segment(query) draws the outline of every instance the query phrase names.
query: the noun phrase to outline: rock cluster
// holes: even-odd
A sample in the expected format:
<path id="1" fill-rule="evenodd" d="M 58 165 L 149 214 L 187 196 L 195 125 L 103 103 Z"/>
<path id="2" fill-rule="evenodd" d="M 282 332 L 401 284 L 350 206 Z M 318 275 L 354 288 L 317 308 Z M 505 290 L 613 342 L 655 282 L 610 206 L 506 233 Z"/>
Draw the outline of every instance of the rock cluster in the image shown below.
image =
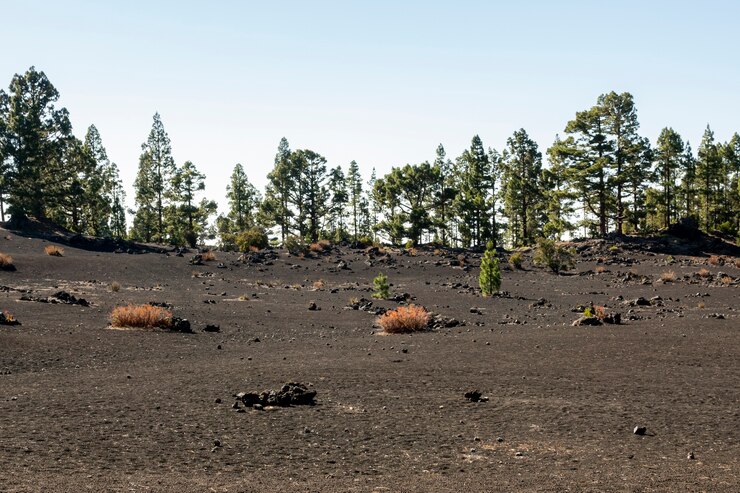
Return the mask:
<path id="1" fill-rule="evenodd" d="M 306 385 L 295 382 L 290 382 L 283 385 L 280 390 L 266 390 L 260 393 L 252 392 L 241 392 L 235 395 L 237 401 L 233 407 L 238 410 L 239 402 L 247 407 L 253 407 L 260 409 L 265 406 L 269 406 L 286 407 L 300 405 L 314 405 L 317 392 L 309 389 Z"/>

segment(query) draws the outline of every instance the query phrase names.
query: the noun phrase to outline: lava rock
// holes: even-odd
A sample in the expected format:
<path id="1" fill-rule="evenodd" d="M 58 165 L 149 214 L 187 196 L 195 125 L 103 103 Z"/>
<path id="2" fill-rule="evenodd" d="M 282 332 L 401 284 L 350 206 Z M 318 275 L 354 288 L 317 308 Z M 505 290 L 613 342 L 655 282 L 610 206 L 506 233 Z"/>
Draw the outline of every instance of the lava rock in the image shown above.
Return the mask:
<path id="1" fill-rule="evenodd" d="M 470 390 L 472 391 L 465 392 L 464 397 L 471 402 L 477 402 L 481 401 L 482 395 L 482 393 L 477 390 Z"/>
<path id="2" fill-rule="evenodd" d="M 571 325 L 574 326 L 598 326 L 603 325 L 603 322 L 596 317 L 588 317 L 584 316 L 574 321 Z"/>
<path id="3" fill-rule="evenodd" d="M 190 322 L 186 319 L 181 318 L 177 317 L 172 318 L 171 326 L 170 326 L 172 330 L 179 332 L 187 333 L 191 333 L 192 331 Z"/>
<path id="4" fill-rule="evenodd" d="M 646 434 L 647 430 L 648 429 L 644 426 L 637 426 L 633 429 L 633 433 L 636 435 L 642 436 Z"/>
<path id="5" fill-rule="evenodd" d="M 218 325 L 212 324 L 208 324 L 204 327 L 203 331 L 206 332 L 220 332 L 220 326 Z"/>

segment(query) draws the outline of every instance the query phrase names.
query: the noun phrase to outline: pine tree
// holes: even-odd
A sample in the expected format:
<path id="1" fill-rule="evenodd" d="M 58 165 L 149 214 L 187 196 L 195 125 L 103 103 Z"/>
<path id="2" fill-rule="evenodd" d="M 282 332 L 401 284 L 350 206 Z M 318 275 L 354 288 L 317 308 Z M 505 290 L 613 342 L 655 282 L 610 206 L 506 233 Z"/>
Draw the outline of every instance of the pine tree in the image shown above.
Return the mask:
<path id="1" fill-rule="evenodd" d="M 696 204 L 698 203 L 696 182 L 697 178 L 696 169 L 696 161 L 690 144 L 688 140 L 681 161 L 681 166 L 682 176 L 680 190 L 683 208 L 683 217 L 688 218 L 692 218 L 698 221 L 698 216 L 696 208 Z"/>
<path id="2" fill-rule="evenodd" d="M 280 142 L 274 161 L 274 168 L 268 175 L 268 184 L 265 191 L 265 197 L 261 205 L 262 222 L 269 226 L 276 225 L 280 227 L 281 233 L 281 242 L 285 242 L 290 233 L 291 220 L 294 214 L 290 208 L 291 195 L 296 187 L 295 174 L 292 168 L 291 153 L 287 139 L 283 137 Z"/>
<path id="3" fill-rule="evenodd" d="M 191 161 L 186 161 L 181 167 L 176 169 L 172 177 L 167 197 L 171 203 L 169 207 L 170 215 L 167 222 L 168 236 L 171 242 L 177 244 L 187 244 L 191 247 L 195 247 L 198 235 L 196 228 L 199 219 L 200 211 L 195 201 L 196 193 L 205 190 L 205 175 L 199 172 Z"/>
<path id="4" fill-rule="evenodd" d="M 109 159 L 101 137 L 96 127 L 92 124 L 88 129 L 85 137 L 83 149 L 92 165 L 85 169 L 84 184 L 84 231 L 97 237 L 110 234 L 110 223 L 113 206 L 113 196 L 114 178 Z"/>
<path id="5" fill-rule="evenodd" d="M 705 230 L 715 229 L 716 225 L 718 191 L 720 187 L 722 164 L 719 148 L 715 141 L 714 133 L 708 125 L 697 152 L 698 156 L 696 168 L 696 176 L 701 198 L 701 219 Z"/>
<path id="6" fill-rule="evenodd" d="M 236 233 L 244 231 L 254 226 L 256 221 L 256 210 L 262 199 L 260 193 L 253 184 L 249 182 L 248 178 L 241 164 L 237 163 L 234 168 L 230 179 L 230 183 L 227 187 L 227 197 L 229 204 L 228 218 L 232 221 L 233 227 L 230 227 L 228 232 L 232 233 Z"/>
<path id="7" fill-rule="evenodd" d="M 349 201 L 349 192 L 347 188 L 347 181 L 340 165 L 330 170 L 328 178 L 328 190 L 330 194 L 330 201 L 328 213 L 329 217 L 329 235 L 336 241 L 341 241 L 347 238 L 347 233 L 344 220 L 345 209 Z"/>
<path id="8" fill-rule="evenodd" d="M 567 164 L 556 150 L 560 148 L 560 139 L 557 135 L 555 141 L 547 151 L 550 167 L 542 171 L 542 179 L 545 207 L 546 221 L 543 227 L 543 237 L 560 240 L 563 234 L 572 230 L 574 226 L 569 220 L 574 211 L 573 204 L 576 197 L 574 192 L 568 185 L 566 170 Z"/>
<path id="9" fill-rule="evenodd" d="M 349 205 L 352 216 L 352 231 L 353 239 L 357 242 L 360 232 L 360 228 L 361 208 L 363 196 L 363 192 L 362 179 L 357 162 L 353 160 L 350 163 L 346 179 L 346 187 L 348 194 Z"/>
<path id="10" fill-rule="evenodd" d="M 164 214 L 167 205 L 166 201 L 172 178 L 176 168 L 171 152 L 170 140 L 164 128 L 159 113 L 155 113 L 151 130 L 146 142 L 142 146 L 142 153 L 140 157 L 139 170 L 135 183 L 136 195 L 136 203 L 139 207 L 134 218 L 134 231 L 137 238 L 147 241 L 153 241 L 162 242 L 166 241 L 165 221 Z"/>
<path id="11" fill-rule="evenodd" d="M 504 187 L 503 191 L 505 215 L 509 218 L 509 231 L 514 245 L 529 245 L 533 243 L 537 235 L 541 233 L 541 228 L 543 221 L 544 198 L 542 184 L 542 166 L 541 155 L 536 144 L 528 135 L 523 128 L 513 134 L 507 141 L 507 148 L 502 162 Z"/>
<path id="12" fill-rule="evenodd" d="M 15 221 L 28 216 L 44 218 L 68 192 L 56 185 L 66 180 L 66 176 L 74 172 L 67 167 L 71 160 L 65 160 L 65 153 L 73 142 L 72 129 L 67 110 L 63 108 L 57 109 L 54 104 L 59 100 L 59 94 L 43 72 L 36 71 L 33 66 L 23 75 L 16 74 L 12 80 L 7 94 L 0 90 L 0 140 L 4 148 L 0 152 L 5 162 L 3 185 L 8 194 L 9 212 Z"/>
<path id="13" fill-rule="evenodd" d="M 666 228 L 676 219 L 677 210 L 676 177 L 677 173 L 681 167 L 681 162 L 685 150 L 683 142 L 680 135 L 674 129 L 666 127 L 661 132 L 658 138 L 656 150 L 655 154 L 656 174 L 662 190 L 660 198 L 659 205 L 662 210 L 663 227 Z"/>
<path id="14" fill-rule="evenodd" d="M 434 225 L 439 235 L 439 240 L 443 246 L 449 246 L 449 235 L 451 228 L 451 219 L 454 214 L 454 203 L 458 192 L 454 186 L 454 177 L 452 171 L 452 162 L 446 156 L 446 152 L 442 144 L 439 144 L 436 151 L 436 158 L 433 165 L 438 175 L 438 182 L 435 184 L 433 205 L 434 213 Z"/>
<path id="15" fill-rule="evenodd" d="M 490 189 L 490 164 L 481 140 L 476 134 L 472 139 L 470 148 L 463 153 L 457 160 L 460 174 L 460 186 L 456 204 L 457 213 L 460 215 L 463 246 L 477 246 L 484 245 L 490 238 L 490 202 L 488 193 Z"/>
<path id="16" fill-rule="evenodd" d="M 499 291 L 501 286 L 501 276 L 498 258 L 493 242 L 488 242 L 486 249 L 482 257 L 481 262 L 479 278 L 479 283 L 483 296 L 490 296 Z"/>

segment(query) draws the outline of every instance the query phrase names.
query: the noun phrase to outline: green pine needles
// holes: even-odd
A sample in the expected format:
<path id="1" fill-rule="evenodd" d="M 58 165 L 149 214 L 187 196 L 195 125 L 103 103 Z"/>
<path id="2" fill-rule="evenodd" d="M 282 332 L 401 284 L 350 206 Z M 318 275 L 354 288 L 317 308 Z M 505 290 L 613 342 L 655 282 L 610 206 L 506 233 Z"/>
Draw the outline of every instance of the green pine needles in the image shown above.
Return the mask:
<path id="1" fill-rule="evenodd" d="M 501 284 L 501 273 L 500 271 L 498 257 L 492 242 L 488 242 L 486 250 L 482 258 L 480 270 L 479 283 L 483 296 L 490 296 L 499 291 Z"/>
<path id="2" fill-rule="evenodd" d="M 374 278 L 373 283 L 374 292 L 372 296 L 377 299 L 386 299 L 390 297 L 389 288 L 388 277 L 381 272 L 378 276 Z"/>

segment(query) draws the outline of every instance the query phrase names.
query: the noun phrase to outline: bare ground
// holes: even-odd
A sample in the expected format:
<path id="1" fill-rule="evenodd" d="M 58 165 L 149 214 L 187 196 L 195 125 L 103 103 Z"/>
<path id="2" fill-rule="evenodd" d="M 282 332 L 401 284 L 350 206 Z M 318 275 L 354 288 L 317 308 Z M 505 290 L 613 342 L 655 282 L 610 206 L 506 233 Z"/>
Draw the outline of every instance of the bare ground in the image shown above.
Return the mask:
<path id="1" fill-rule="evenodd" d="M 725 256 L 726 265 L 712 265 L 701 251 L 676 256 L 596 242 L 581 245 L 575 269 L 560 277 L 532 266 L 526 253 L 524 269 L 503 271 L 504 297 L 482 298 L 477 287 L 479 255 L 467 254 L 459 266 L 457 253 L 420 250 L 414 255 L 398 251 L 374 257 L 345 246 L 314 258 L 298 258 L 277 250 L 274 261 L 237 262 L 238 254 L 222 253 L 202 267 L 188 264 L 189 255 L 113 253 L 66 246 L 63 258 L 44 255 L 45 241 L 0 230 L 0 251 L 12 255 L 17 271 L 0 273 L 0 309 L 10 311 L 23 325 L 0 327 L 0 491 L 351 491 L 737 491 L 740 480 L 740 349 L 737 257 Z M 370 298 L 372 279 L 380 270 L 388 275 L 394 295 L 407 293 L 413 302 L 463 325 L 410 335 L 379 335 L 373 312 L 347 308 L 351 298 Z M 109 329 L 106 322 L 114 305 L 147 302 L 171 303 L 173 313 L 192 322 L 194 334 Z M 304 382 L 317 392 L 316 405 L 237 412 L 232 406 L 236 392 L 279 388 L 288 381 Z M 623 324 L 572 328 L 576 307 L 592 302 L 622 314 Z M 91 307 L 20 300 L 24 297 L 42 299 L 62 290 L 88 301 Z M 469 403 L 462 394 L 478 388 L 489 402 Z M 650 305 L 630 307 L 623 302 L 640 297 L 656 298 Z M 397 307 L 397 301 L 375 301 L 372 309 Z M 202 332 L 207 323 L 220 325 L 220 333 Z M 676 274 L 673 283 L 658 280 L 669 270 Z M 644 436 L 632 434 L 636 425 L 648 427 Z M 313 300 L 319 310 L 306 309 Z"/>

